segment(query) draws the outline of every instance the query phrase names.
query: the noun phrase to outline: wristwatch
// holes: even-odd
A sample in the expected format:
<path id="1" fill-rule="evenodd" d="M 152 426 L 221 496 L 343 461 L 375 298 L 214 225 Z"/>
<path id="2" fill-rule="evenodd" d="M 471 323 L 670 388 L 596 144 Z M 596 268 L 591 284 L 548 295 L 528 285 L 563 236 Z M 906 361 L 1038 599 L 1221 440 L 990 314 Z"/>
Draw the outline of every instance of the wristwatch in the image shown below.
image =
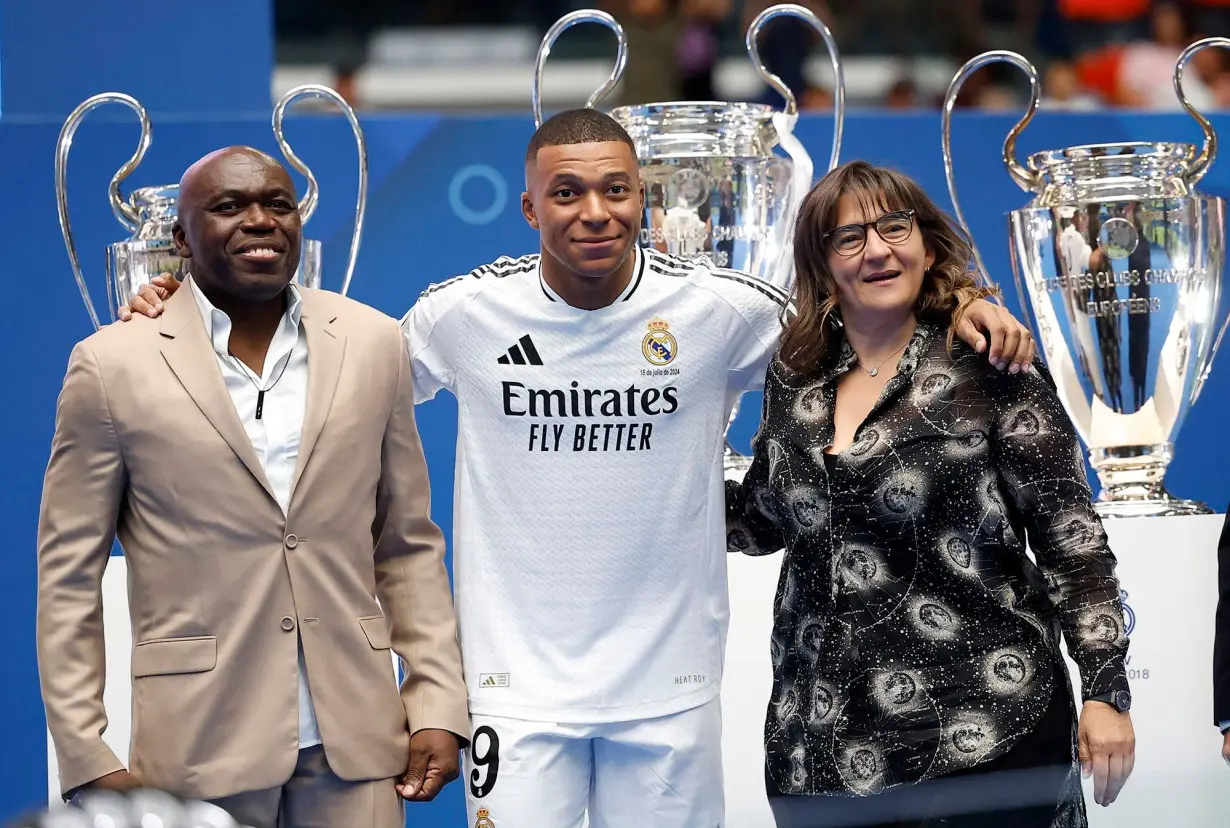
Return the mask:
<path id="1" fill-rule="evenodd" d="M 1125 690 L 1118 690 L 1089 697 L 1088 701 L 1099 701 L 1110 705 L 1114 707 L 1121 713 L 1128 712 L 1131 707 L 1131 695 L 1129 691 Z"/>

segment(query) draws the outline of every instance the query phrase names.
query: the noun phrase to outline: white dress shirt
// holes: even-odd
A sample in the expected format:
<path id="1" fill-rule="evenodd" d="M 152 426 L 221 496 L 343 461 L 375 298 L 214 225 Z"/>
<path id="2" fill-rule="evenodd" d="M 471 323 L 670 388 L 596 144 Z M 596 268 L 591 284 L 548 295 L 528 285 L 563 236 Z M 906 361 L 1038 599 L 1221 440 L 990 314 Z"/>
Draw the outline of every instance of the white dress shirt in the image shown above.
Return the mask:
<path id="1" fill-rule="evenodd" d="M 268 349 L 261 377 L 228 352 L 232 322 L 226 314 L 214 306 L 190 277 L 189 283 L 212 343 L 225 384 L 237 413 L 283 512 L 288 510 L 293 479 L 299 454 L 301 430 L 306 411 L 308 378 L 307 342 L 301 327 L 302 299 L 293 284 L 288 287 L 288 305 Z M 303 748 L 322 743 L 306 679 L 306 669 L 300 640 L 298 680 L 299 714 L 299 748 Z M 260 419 L 256 418 L 259 390 L 265 389 Z"/>

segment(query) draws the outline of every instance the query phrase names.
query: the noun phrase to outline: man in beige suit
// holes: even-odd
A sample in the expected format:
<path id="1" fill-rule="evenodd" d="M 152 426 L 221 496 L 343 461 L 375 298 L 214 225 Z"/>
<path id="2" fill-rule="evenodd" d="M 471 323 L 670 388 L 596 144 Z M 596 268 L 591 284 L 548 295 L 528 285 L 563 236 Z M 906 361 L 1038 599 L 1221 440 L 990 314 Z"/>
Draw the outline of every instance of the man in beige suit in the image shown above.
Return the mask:
<path id="1" fill-rule="evenodd" d="M 248 826 L 391 828 L 403 825 L 403 800 L 429 800 L 458 774 L 458 752 L 470 727 L 442 535 L 429 518 L 429 482 L 414 419 L 412 381 L 398 322 L 352 300 L 291 285 L 301 250 L 301 223 L 291 179 L 278 162 L 255 150 L 231 147 L 202 158 L 182 179 L 175 243 L 190 272 L 186 289 L 167 299 L 162 317 L 106 327 L 73 348 L 61 396 L 40 516 L 37 645 L 43 694 L 63 791 L 147 786 L 218 803 Z M 131 772 L 104 742 L 102 576 L 117 534 L 126 554 L 133 634 Z M 404 660 L 406 678 L 398 692 L 390 649 Z"/>

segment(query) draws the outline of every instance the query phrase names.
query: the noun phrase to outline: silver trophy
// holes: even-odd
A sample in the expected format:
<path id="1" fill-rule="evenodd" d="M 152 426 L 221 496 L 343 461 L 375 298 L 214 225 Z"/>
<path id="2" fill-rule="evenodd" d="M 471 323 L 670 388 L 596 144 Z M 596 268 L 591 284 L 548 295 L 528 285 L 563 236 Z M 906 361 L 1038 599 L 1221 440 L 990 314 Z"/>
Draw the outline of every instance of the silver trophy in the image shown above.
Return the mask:
<path id="1" fill-rule="evenodd" d="M 1022 55 L 1006 51 L 990 51 L 967 62 L 950 85 L 943 110 L 942 145 L 949 190 L 959 220 L 969 231 L 959 207 L 953 176 L 950 139 L 951 114 L 959 88 L 975 71 L 994 62 L 1007 62 L 1027 73 L 1032 88 L 1029 109 L 1004 140 L 1003 160 L 1013 180 L 1034 199 L 1009 215 L 1014 274 L 1060 397 L 1086 447 L 1102 488 L 1094 508 L 1104 517 L 1160 516 L 1210 513 L 1206 504 L 1172 497 L 1163 483 L 1178 431 L 1201 390 L 1230 316 L 1230 299 L 1224 277 L 1225 205 L 1222 199 L 1199 193 L 1194 187 L 1216 157 L 1217 137 L 1209 121 L 1192 107 L 1182 89 L 1182 71 L 1194 54 L 1210 46 L 1230 47 L 1230 38 L 1207 38 L 1190 45 L 1177 61 L 1173 81 L 1178 99 L 1204 130 L 1204 145 L 1138 142 L 1088 145 L 1035 153 L 1022 166 L 1016 159 L 1015 142 L 1040 105 L 1038 72 Z M 986 274 L 976 250 L 977 266 Z"/>
<path id="2" fill-rule="evenodd" d="M 166 272 L 182 280 L 185 261 L 175 253 L 171 230 L 177 216 L 178 185 L 151 186 L 134 190 L 126 201 L 120 192 L 120 184 L 139 166 L 152 142 L 152 125 L 147 111 L 133 96 L 110 91 L 90 97 L 73 110 L 63 126 L 58 140 L 55 167 L 55 184 L 59 221 L 75 279 L 95 329 L 102 324 L 83 274 L 69 219 L 66 169 L 75 132 L 90 111 L 107 103 L 121 103 L 136 112 L 142 132 L 135 153 L 116 173 L 109 185 L 109 198 L 113 213 L 131 236 L 106 248 L 106 286 L 111 321 L 115 319 L 121 306 L 129 303 L 144 285 Z M 318 205 L 318 184 L 312 172 L 291 149 L 284 136 L 282 123 L 286 109 L 299 98 L 313 97 L 329 99 L 341 109 L 349 121 L 357 143 L 359 162 L 359 175 L 355 222 L 348 264 L 340 291 L 344 296 L 349 290 L 363 229 L 368 187 L 368 157 L 364 135 L 354 111 L 336 91 L 321 85 L 303 85 L 290 90 L 275 106 L 272 122 L 275 138 L 288 163 L 307 178 L 307 188 L 298 208 L 305 226 Z M 315 289 L 322 286 L 320 242 L 304 238 L 296 282 Z"/>
<path id="3" fill-rule="evenodd" d="M 835 80 L 835 127 L 828 170 L 838 164 L 844 121 L 844 80 L 841 60 L 831 31 L 813 12 L 795 3 L 769 7 L 755 18 L 746 34 L 746 49 L 760 76 L 786 100 L 786 109 L 780 112 L 767 105 L 732 102 L 667 102 L 614 108 L 609 114 L 627 130 L 636 145 L 647 199 L 640 243 L 675 256 L 708 258 L 715 266 L 742 271 L 790 292 L 793 284 L 792 236 L 798 208 L 813 183 L 813 160 L 793 133 L 798 117 L 797 101 L 789 88 L 763 65 L 756 45 L 761 29 L 774 18 L 790 16 L 804 20 L 820 34 L 827 47 Z M 592 108 L 616 86 L 627 64 L 627 42 L 622 27 L 607 13 L 585 9 L 562 17 L 544 36 L 536 61 L 532 101 L 536 127 L 542 123 L 541 84 L 545 62 L 557 38 L 567 29 L 584 22 L 601 23 L 614 31 L 618 41 L 617 63 L 609 79 L 585 104 Z M 723 463 L 728 476 L 742 477 L 752 461 L 726 444 Z M 738 411 L 737 402 L 729 420 L 733 421 Z M 785 155 L 773 152 L 780 145 Z"/>

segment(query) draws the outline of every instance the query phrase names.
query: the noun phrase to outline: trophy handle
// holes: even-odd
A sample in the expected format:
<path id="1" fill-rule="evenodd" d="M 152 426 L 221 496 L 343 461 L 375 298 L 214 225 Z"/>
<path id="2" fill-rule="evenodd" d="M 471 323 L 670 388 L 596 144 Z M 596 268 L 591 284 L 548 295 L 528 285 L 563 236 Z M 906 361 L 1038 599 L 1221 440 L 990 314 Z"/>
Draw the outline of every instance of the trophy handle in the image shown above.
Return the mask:
<path id="1" fill-rule="evenodd" d="M 615 65 L 608 79 L 587 100 L 585 107 L 592 108 L 615 88 L 626 69 L 628 44 L 626 35 L 621 25 L 608 13 L 593 9 L 583 9 L 566 14 L 553 24 L 544 36 L 537 53 L 531 95 L 531 102 L 536 130 L 542 123 L 541 91 L 542 79 L 546 61 L 555 42 L 563 32 L 575 25 L 589 22 L 603 24 L 615 33 L 618 45 Z"/>
<path id="2" fill-rule="evenodd" d="M 1187 63 L 1199 52 L 1214 45 L 1230 50 L 1230 38 L 1222 37 L 1209 37 L 1194 42 L 1183 51 L 1176 63 L 1173 78 L 1174 89 L 1181 105 L 1200 125 L 1204 136 L 1204 142 L 1200 153 L 1189 165 L 1186 177 L 1189 182 L 1194 184 L 1204 176 L 1216 157 L 1218 149 L 1217 134 L 1209 120 L 1191 104 L 1183 89 L 1182 76 Z"/>
<path id="3" fill-rule="evenodd" d="M 141 131 L 138 147 L 132 156 L 114 175 L 109 186 L 109 200 L 115 217 L 130 231 L 135 231 L 141 222 L 137 209 L 125 202 L 120 192 L 120 183 L 128 177 L 142 161 L 152 141 L 152 125 L 147 111 L 135 98 L 117 91 L 92 95 L 74 109 L 64 123 L 58 138 L 55 162 L 55 186 L 59 221 L 73 273 L 92 322 L 96 330 L 102 326 L 84 278 L 71 228 L 68 207 L 67 182 L 67 164 L 73 138 L 78 127 L 91 110 L 106 103 L 119 103 L 129 107 L 138 115 Z"/>
<path id="4" fill-rule="evenodd" d="M 1031 97 L 1026 113 L 1008 133 L 1002 148 L 1002 159 L 1013 180 L 1026 192 L 1034 192 L 1041 182 L 1040 172 L 1026 169 L 1016 158 L 1016 140 L 1035 115 L 1040 103 L 1040 84 L 1037 70 L 1023 55 L 1007 50 L 992 50 L 972 58 L 955 75 L 946 93 L 942 113 L 942 155 L 949 194 L 960 226 L 969 239 L 979 276 L 985 287 L 995 287 L 984 264 L 978 247 L 959 203 L 955 180 L 951 148 L 951 119 L 956 100 L 963 85 L 975 72 L 992 63 L 1007 62 L 1021 69 L 1029 77 Z"/>
<path id="5" fill-rule="evenodd" d="M 272 128 L 279 147 L 292 167 L 305 176 L 308 183 L 307 190 L 300 204 L 301 221 L 305 226 L 313 215 L 318 204 L 318 183 L 309 167 L 296 155 L 284 136 L 283 121 L 287 108 L 297 99 L 309 97 L 326 99 L 337 105 L 349 121 L 356 143 L 359 165 L 355 220 L 347 267 L 340 292 L 343 296 L 347 295 L 356 265 L 364 225 L 369 183 L 369 160 L 365 136 L 354 110 L 338 92 L 326 86 L 315 84 L 306 84 L 291 89 L 280 99 L 273 112 Z"/>
<path id="6" fill-rule="evenodd" d="M 1210 374 L 1214 360 L 1219 351 L 1228 329 L 1230 329 L 1230 314 L 1227 314 L 1221 323 L 1215 338 L 1205 354 L 1193 385 L 1189 402 L 1195 404 Z M 1218 198 L 1209 200 L 1216 209 L 1210 216 L 1209 224 L 1214 228 L 1225 228 L 1225 200 Z M 1215 273 L 1212 281 L 1215 294 L 1211 303 L 1211 315 L 1216 319 L 1217 311 L 1229 299 L 1222 295 L 1220 273 Z M 1219 234 L 1218 244 L 1224 252 L 1224 229 Z M 1214 138 L 1214 153 L 1216 147 Z"/>
<path id="7" fill-rule="evenodd" d="M 812 11 L 798 4 L 777 4 L 761 12 L 750 25 L 746 34 L 746 48 L 757 72 L 764 81 L 786 100 L 786 113 L 792 117 L 798 114 L 798 105 L 794 94 L 780 78 L 768 70 L 761 59 L 757 41 L 763 27 L 773 19 L 786 16 L 799 18 L 807 23 L 820 34 L 826 46 L 834 74 L 834 117 L 835 125 L 830 157 L 827 171 L 832 171 L 838 164 L 844 125 L 845 93 L 843 66 L 835 40 L 828 26 Z"/>

